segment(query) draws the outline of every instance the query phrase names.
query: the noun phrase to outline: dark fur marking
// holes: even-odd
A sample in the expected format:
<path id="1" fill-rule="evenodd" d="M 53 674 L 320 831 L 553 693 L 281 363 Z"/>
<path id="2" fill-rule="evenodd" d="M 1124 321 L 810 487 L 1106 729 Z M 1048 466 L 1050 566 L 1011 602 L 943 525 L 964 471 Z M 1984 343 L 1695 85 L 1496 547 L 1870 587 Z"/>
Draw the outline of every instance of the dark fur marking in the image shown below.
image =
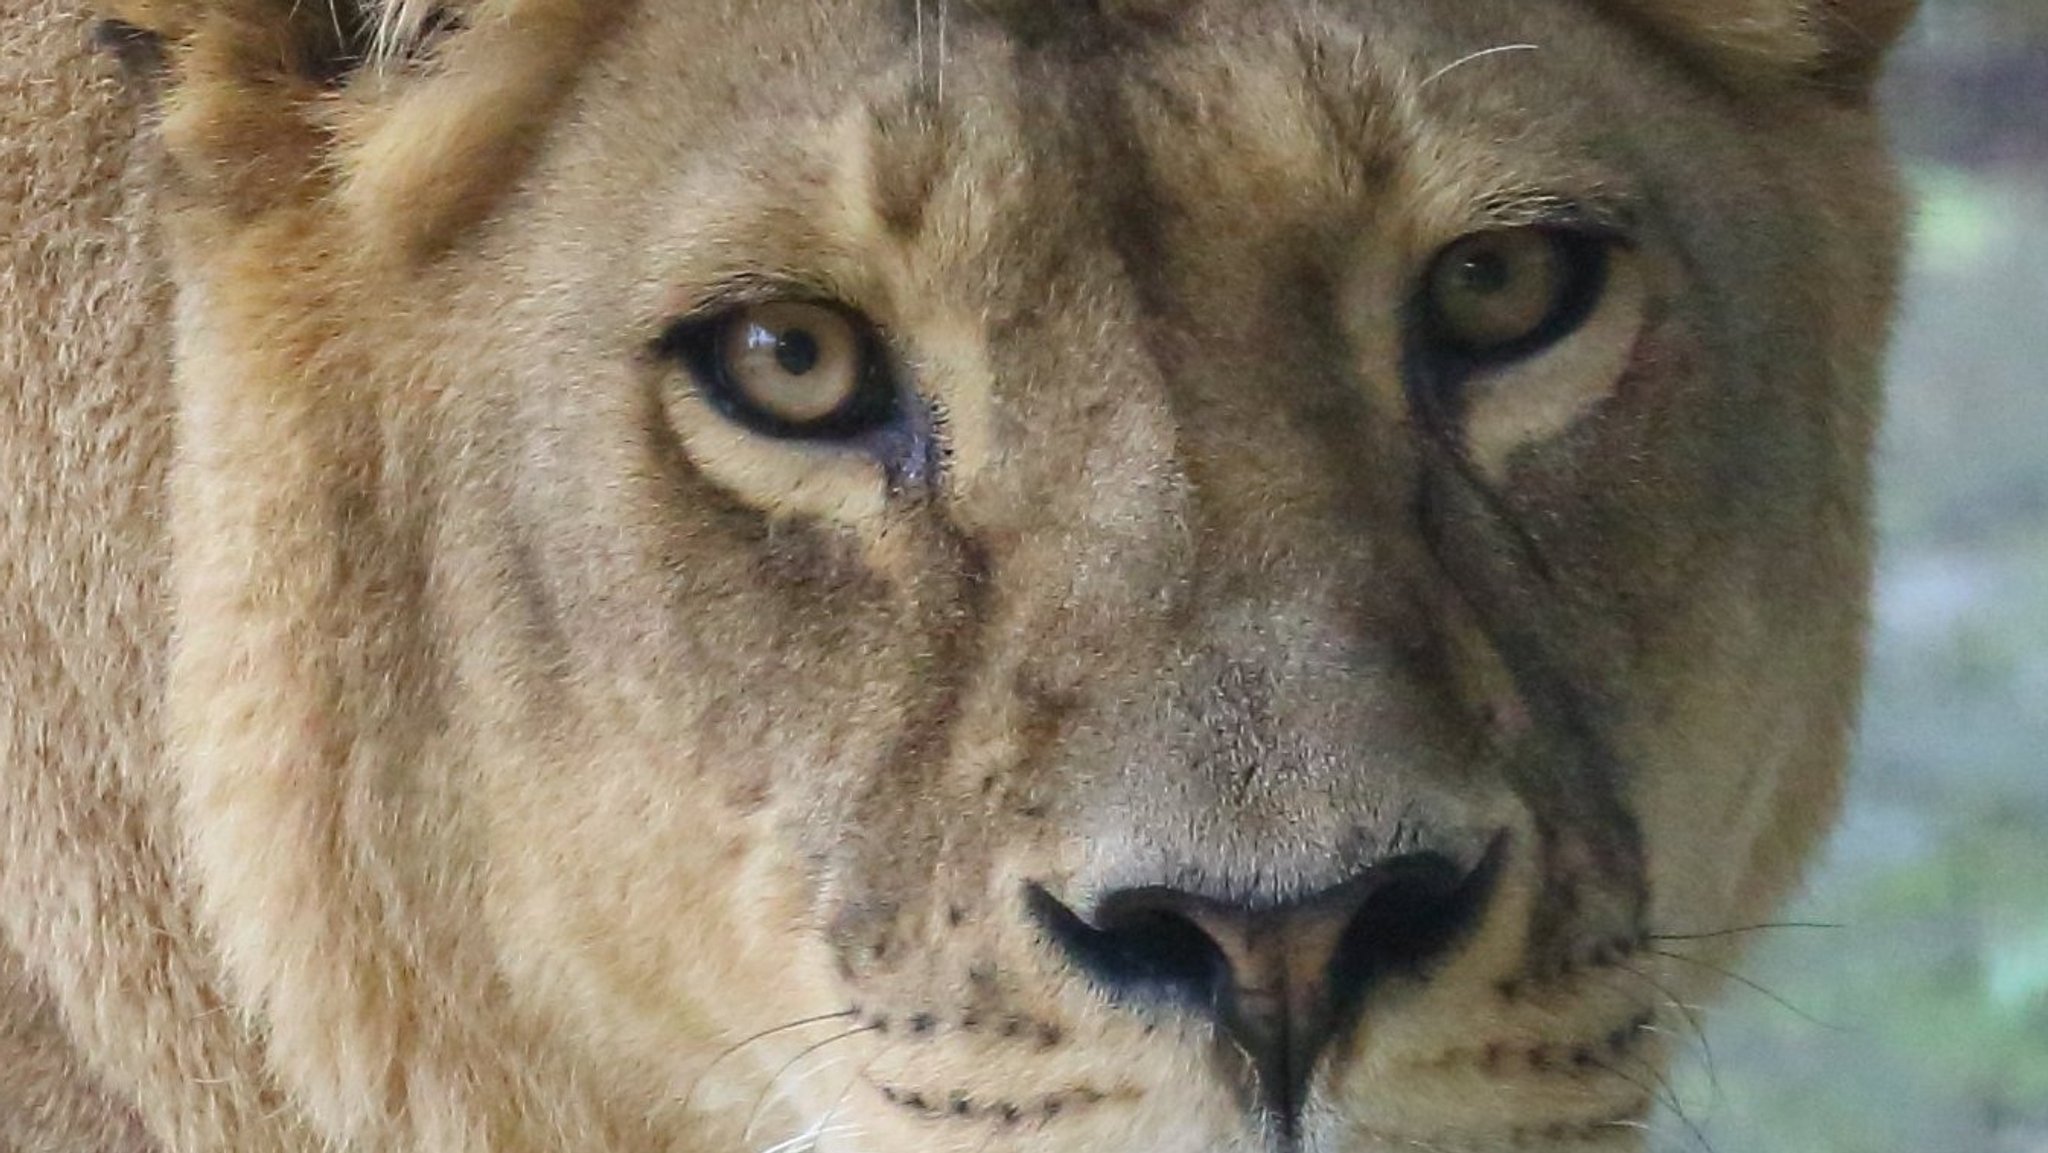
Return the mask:
<path id="1" fill-rule="evenodd" d="M 1378 93 L 1360 93 L 1360 86 L 1372 82 L 1373 76 L 1338 75 L 1325 39 L 1304 34 L 1296 41 L 1296 50 L 1309 96 L 1334 146 L 1346 192 L 1357 197 L 1390 183 L 1398 172 L 1395 155 L 1376 146 L 1372 126 Z"/>
<path id="2" fill-rule="evenodd" d="M 893 1022 L 889 1015 L 878 1013 L 870 1015 L 857 1006 L 852 1013 L 863 1021 L 863 1027 L 880 1035 L 890 1035 L 893 1028 L 908 1038 L 934 1040 L 949 1031 L 965 1034 L 991 1033 L 1007 1040 L 1016 1040 L 1028 1037 L 1037 1050 L 1046 1051 L 1065 1043 L 1066 1034 L 1064 1027 L 1053 1021 L 1017 1013 L 1006 1014 L 992 1021 L 975 1009 L 965 1010 L 950 1026 L 943 1014 L 930 1010 L 920 1010 Z"/>
<path id="3" fill-rule="evenodd" d="M 119 19 L 105 19 L 93 26 L 91 37 L 94 48 L 112 54 L 128 77 L 139 79 L 154 79 L 162 73 L 166 64 L 165 46 L 162 34 Z"/>
<path id="4" fill-rule="evenodd" d="M 989 563 L 984 547 L 946 518 L 936 502 L 924 502 L 932 527 L 935 579 L 917 583 L 903 623 L 930 638 L 920 680 L 932 683 L 933 691 L 915 704 L 878 770 L 851 799 L 847 820 L 851 828 L 886 828 L 901 810 L 903 794 L 941 790 L 954 733 L 964 711 L 968 683 L 978 670 L 992 613 Z M 830 918 L 827 936 L 836 951 L 860 958 L 861 943 L 911 931 L 912 919 L 936 919 L 942 912 L 931 904 L 907 910 L 877 889 L 850 892 Z M 936 863 L 929 859 L 931 841 L 910 837 L 851 838 L 852 859 L 841 863 L 846 876 L 875 884 L 901 875 L 930 875 Z M 884 952 L 871 948 L 865 960 L 877 968 Z"/>
<path id="5" fill-rule="evenodd" d="M 908 242 L 921 232 L 927 207 L 943 175 L 946 148 L 945 131 L 937 105 L 920 78 L 898 106 L 874 110 L 868 139 L 870 184 L 869 193 L 875 213 L 891 236 Z"/>
<path id="6" fill-rule="evenodd" d="M 1485 638 L 1498 654 L 1537 722 L 1535 731 L 1555 738 L 1554 745 L 1530 746 L 1510 760 L 1509 783 L 1532 812 L 1542 884 L 1531 919 L 1529 973 L 1556 973 L 1577 946 L 1586 885 L 1598 882 L 1624 909 L 1624 925 L 1593 926 L 1598 933 L 1639 935 L 1650 898 L 1640 828 L 1621 797 L 1626 775 L 1599 722 L 1598 671 L 1581 666 L 1562 626 L 1556 570 L 1496 496 L 1458 460 L 1455 448 L 1430 438 L 1413 513 L 1423 537 L 1453 589 L 1465 601 Z"/>
<path id="7" fill-rule="evenodd" d="M 973 28 L 992 28 L 1026 53 L 1093 54 L 1113 42 L 1145 36 L 1170 36 L 1178 30 L 1181 5 L 1174 0 L 950 0 L 945 9 L 949 37 Z M 904 43 L 915 45 L 921 32 L 935 52 L 940 31 L 939 0 L 897 0 L 894 15 L 897 33 Z"/>
<path id="8" fill-rule="evenodd" d="M 963 1090 L 953 1090 L 937 1101 L 920 1091 L 912 1091 L 891 1084 L 870 1082 L 886 1102 L 930 1120 L 972 1120 L 995 1123 L 1007 1128 L 1027 1120 L 1050 1121 L 1074 1107 L 1096 1105 L 1112 1099 L 1137 1099 L 1142 1093 L 1130 1088 L 1106 1091 L 1083 1085 L 1024 1101 L 977 1100 Z"/>

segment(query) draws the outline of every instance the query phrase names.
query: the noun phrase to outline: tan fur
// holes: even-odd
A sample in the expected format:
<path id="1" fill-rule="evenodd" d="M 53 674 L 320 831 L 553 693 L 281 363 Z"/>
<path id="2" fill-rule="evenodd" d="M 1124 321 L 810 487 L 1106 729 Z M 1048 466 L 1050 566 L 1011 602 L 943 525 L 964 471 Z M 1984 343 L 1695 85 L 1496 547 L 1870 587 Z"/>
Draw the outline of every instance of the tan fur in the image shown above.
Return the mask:
<path id="1" fill-rule="evenodd" d="M 1635 1149 L 1665 1048 L 1743 935 L 1672 941 L 1765 919 L 1833 814 L 1856 696 L 1867 572 L 1867 465 L 1895 256 L 1898 211 L 1864 86 L 1909 7 L 1892 0 L 1492 0 L 1403 7 L 1340 4 L 518 0 L 336 12 L 274 0 L 144 0 L 90 17 L 59 0 L 4 0 L 0 40 L 0 1149 L 756 1151 L 816 1128 L 821 1150 L 1202 1153 L 1267 1149 L 1200 1024 L 1121 1008 L 1057 954 L 1023 907 L 1027 881 L 1078 907 L 1119 886 L 1198 883 L 1288 897 L 1416 838 L 1508 845 L 1499 885 L 1470 936 L 1425 977 L 1391 980 L 1316 1079 L 1303 1150 Z M 670 322 L 765 283 L 856 308 L 887 333 L 918 393 L 944 406 L 941 472 L 906 483 L 860 451 L 772 441 L 733 426 L 653 350 Z M 1404 303 L 1431 254 L 1468 232 L 1524 224 L 1565 195 L 1633 230 L 1623 273 L 1577 338 L 1483 383 L 1462 462 L 1403 388 Z M 162 38 L 162 73 L 128 77 L 86 46 L 95 16 L 115 16 Z"/>

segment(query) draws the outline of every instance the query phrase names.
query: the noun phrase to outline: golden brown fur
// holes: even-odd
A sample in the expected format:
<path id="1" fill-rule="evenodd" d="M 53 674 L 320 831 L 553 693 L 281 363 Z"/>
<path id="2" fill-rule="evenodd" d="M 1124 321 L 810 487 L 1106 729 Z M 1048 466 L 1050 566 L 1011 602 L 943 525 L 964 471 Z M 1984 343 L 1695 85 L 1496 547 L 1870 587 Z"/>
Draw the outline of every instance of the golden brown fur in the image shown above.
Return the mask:
<path id="1" fill-rule="evenodd" d="M 1027 886 L 1079 907 L 1114 888 L 1165 883 L 1285 902 L 1409 844 L 1503 846 L 1497 889 L 1453 952 L 1381 989 L 1314 1077 L 1301 1150 L 1636 1149 L 1664 1045 L 1741 936 L 1672 941 L 1765 918 L 1833 814 L 1860 669 L 1869 455 L 1898 217 L 1866 84 L 1910 6 L 1897 0 L 1475 0 L 1436 4 L 512 0 L 339 12 L 274 0 L 141 0 L 88 15 L 62 0 L 4 0 L 0 40 L 0 1149 L 758 1151 L 816 1127 L 822 1150 L 1192 1153 L 1273 1148 L 1245 1105 L 1246 1079 L 1199 1022 L 1116 1004 L 1050 944 Z M 871 316 L 940 417 L 945 459 L 906 480 L 856 452 L 764 439 L 720 417 L 657 350 L 665 327 L 730 292 L 822 296 Z M 1404 381 L 1404 299 L 1432 251 L 1570 200 L 1631 239 L 1585 332 L 1475 392 L 1464 430 L 1436 437 Z M 99 16 L 144 30 L 126 80 L 88 41 Z"/>

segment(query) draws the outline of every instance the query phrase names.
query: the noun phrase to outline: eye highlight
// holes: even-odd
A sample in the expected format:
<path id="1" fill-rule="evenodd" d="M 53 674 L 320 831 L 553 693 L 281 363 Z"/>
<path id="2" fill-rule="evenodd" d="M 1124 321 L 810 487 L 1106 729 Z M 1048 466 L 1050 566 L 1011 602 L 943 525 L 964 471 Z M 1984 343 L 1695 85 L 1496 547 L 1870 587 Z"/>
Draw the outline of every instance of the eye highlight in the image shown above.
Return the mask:
<path id="1" fill-rule="evenodd" d="M 825 304 L 799 301 L 777 301 L 742 306 L 710 318 L 677 324 L 661 340 L 661 352 L 680 359 L 696 378 L 703 395 L 721 414 L 759 434 L 785 439 L 848 440 L 885 427 L 901 416 L 900 392 L 873 329 L 855 314 Z"/>
<path id="2" fill-rule="evenodd" d="M 1476 233 L 1454 242 L 1437 254 L 1422 285 L 1421 317 L 1426 350 L 1469 371 L 1530 356 L 1568 335 L 1588 318 L 1604 289 L 1609 243 L 1602 238 L 1558 229 L 1532 227 Z"/>

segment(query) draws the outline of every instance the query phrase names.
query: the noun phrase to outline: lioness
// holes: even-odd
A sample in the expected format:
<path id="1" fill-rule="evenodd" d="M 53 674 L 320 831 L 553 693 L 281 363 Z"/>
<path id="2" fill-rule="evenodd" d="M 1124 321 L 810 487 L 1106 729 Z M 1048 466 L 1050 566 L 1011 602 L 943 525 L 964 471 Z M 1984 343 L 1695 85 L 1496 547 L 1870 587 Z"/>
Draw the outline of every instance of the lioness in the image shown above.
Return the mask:
<path id="1" fill-rule="evenodd" d="M 300 0 L 6 0 L 0 124 L 0 1144 L 21 1150 L 1260 1153 L 1637 1149 L 1699 1001 L 1789 885 L 1834 808 L 1857 691 L 1868 566 L 1867 472 L 1900 218 L 1869 91 L 1907 0 L 468 0 L 332 10 Z"/>

